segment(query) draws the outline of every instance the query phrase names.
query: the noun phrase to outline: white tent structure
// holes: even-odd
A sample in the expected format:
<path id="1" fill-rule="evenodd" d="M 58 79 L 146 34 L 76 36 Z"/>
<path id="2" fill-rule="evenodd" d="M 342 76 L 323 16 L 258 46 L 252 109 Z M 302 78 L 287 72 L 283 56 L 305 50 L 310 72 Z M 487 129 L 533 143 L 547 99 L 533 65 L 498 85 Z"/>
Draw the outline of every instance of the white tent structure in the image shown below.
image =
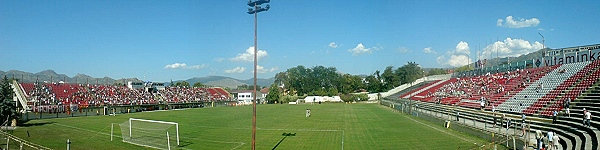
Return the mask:
<path id="1" fill-rule="evenodd" d="M 339 96 L 335 96 L 331 97 L 327 96 L 307 96 L 304 100 L 305 103 L 309 103 L 328 102 L 343 102 Z"/>

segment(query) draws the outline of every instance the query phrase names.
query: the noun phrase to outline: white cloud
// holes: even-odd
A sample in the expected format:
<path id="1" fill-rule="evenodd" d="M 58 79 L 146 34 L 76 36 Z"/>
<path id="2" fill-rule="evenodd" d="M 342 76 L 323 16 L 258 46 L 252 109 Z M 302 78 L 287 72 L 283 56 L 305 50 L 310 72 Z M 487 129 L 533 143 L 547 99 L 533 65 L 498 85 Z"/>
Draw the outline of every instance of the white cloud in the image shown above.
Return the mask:
<path id="1" fill-rule="evenodd" d="M 332 48 L 336 48 L 339 46 L 334 42 L 332 42 L 327 45 Z"/>
<path id="2" fill-rule="evenodd" d="M 483 50 L 482 54 L 482 58 L 489 59 L 489 58 L 504 57 L 510 56 L 511 57 L 517 57 L 521 55 L 529 53 L 534 52 L 543 48 L 543 44 L 539 42 L 535 41 L 536 42 L 531 42 L 521 39 L 516 39 L 506 38 L 505 40 L 496 42 L 486 46 Z"/>
<path id="3" fill-rule="evenodd" d="M 202 69 L 208 66 L 209 65 L 204 64 L 191 66 L 187 66 L 187 64 L 185 63 L 176 63 L 172 64 L 169 64 L 164 67 L 166 69 Z"/>
<path id="4" fill-rule="evenodd" d="M 437 63 L 442 65 L 454 67 L 458 67 L 463 66 L 469 64 L 469 63 L 474 60 L 469 60 L 470 50 L 468 43 L 463 41 L 460 41 L 457 45 L 454 50 L 448 51 L 445 56 L 440 56 L 436 58 Z M 447 56 L 448 58 L 445 57 Z"/>
<path id="5" fill-rule="evenodd" d="M 474 60 L 470 60 L 466 55 L 451 55 L 447 62 L 448 65 L 451 66 L 455 67 L 464 66 L 470 63 Z"/>
<path id="6" fill-rule="evenodd" d="M 487 46 L 483 48 L 483 52 L 479 52 L 475 55 L 481 54 L 481 59 L 487 59 L 499 57 L 506 57 L 508 56 L 513 57 L 517 57 L 521 55 L 529 53 L 534 52 L 543 48 L 543 45 L 539 42 L 531 42 L 521 39 L 515 39 L 507 38 L 502 41 L 498 41 Z M 461 41 L 457 45 L 454 50 L 448 51 L 445 56 L 440 56 L 436 58 L 436 59 L 439 64 L 454 67 L 458 67 L 466 65 L 476 61 L 477 56 L 471 56 L 468 44 L 469 43 Z M 471 59 L 467 58 L 470 57 Z"/>
<path id="7" fill-rule="evenodd" d="M 209 65 L 203 64 L 199 65 L 189 66 L 188 69 L 202 69 L 208 66 Z"/>
<path id="8" fill-rule="evenodd" d="M 429 54 L 436 54 L 438 53 L 433 50 L 432 49 L 431 47 L 427 47 L 423 49 L 423 52 Z"/>
<path id="9" fill-rule="evenodd" d="M 536 18 L 527 19 L 521 18 L 517 18 L 517 20 L 515 20 L 514 21 L 513 16 L 508 16 L 507 15 L 506 20 L 500 19 L 497 20 L 497 26 L 507 27 L 512 28 L 520 28 L 536 26 L 540 23 L 540 20 Z"/>
<path id="10" fill-rule="evenodd" d="M 244 52 L 246 53 L 241 53 L 236 56 L 237 57 L 231 58 L 229 59 L 232 61 L 238 61 L 253 62 L 254 60 L 254 46 L 250 47 Z M 260 59 L 265 57 L 268 55 L 267 51 L 263 50 L 258 50 L 257 55 L 257 60 L 261 60 Z"/>
<path id="11" fill-rule="evenodd" d="M 262 73 L 273 72 L 279 69 L 278 67 L 269 68 L 269 69 L 262 67 L 264 66 L 257 65 L 257 73 L 261 73 L 262 75 Z"/>
<path id="12" fill-rule="evenodd" d="M 184 63 L 175 63 L 173 64 L 169 64 L 164 67 L 166 69 L 174 69 L 185 68 L 187 65 Z"/>
<path id="13" fill-rule="evenodd" d="M 400 48 L 396 49 L 397 52 L 402 53 L 409 53 L 411 50 L 405 47 L 398 47 Z"/>
<path id="14" fill-rule="evenodd" d="M 269 72 L 273 72 L 278 70 L 280 69 L 276 66 L 274 67 L 269 69 Z"/>
<path id="15" fill-rule="evenodd" d="M 497 22 L 497 26 L 502 26 L 504 20 L 502 19 L 498 19 Z"/>
<path id="16" fill-rule="evenodd" d="M 238 67 L 228 70 L 223 71 L 226 73 L 232 74 L 235 73 L 242 73 L 247 69 L 243 67 Z"/>
<path id="17" fill-rule="evenodd" d="M 470 53 L 470 49 L 468 43 L 463 41 L 460 41 L 457 45 L 454 52 L 452 53 L 459 54 L 464 54 L 469 55 Z"/>
<path id="18" fill-rule="evenodd" d="M 349 51 L 347 52 L 350 52 L 355 56 L 365 53 L 371 53 L 375 50 L 379 50 L 384 48 L 381 46 L 369 48 L 367 48 L 361 43 L 359 43 L 355 48 L 347 50 Z"/>
<path id="19" fill-rule="evenodd" d="M 215 58 L 214 61 L 219 62 L 221 62 L 225 60 L 225 58 Z"/>
<path id="20" fill-rule="evenodd" d="M 446 61 L 445 56 L 441 55 L 443 56 L 438 56 L 436 59 L 437 63 L 443 65 L 447 64 L 446 63 Z"/>

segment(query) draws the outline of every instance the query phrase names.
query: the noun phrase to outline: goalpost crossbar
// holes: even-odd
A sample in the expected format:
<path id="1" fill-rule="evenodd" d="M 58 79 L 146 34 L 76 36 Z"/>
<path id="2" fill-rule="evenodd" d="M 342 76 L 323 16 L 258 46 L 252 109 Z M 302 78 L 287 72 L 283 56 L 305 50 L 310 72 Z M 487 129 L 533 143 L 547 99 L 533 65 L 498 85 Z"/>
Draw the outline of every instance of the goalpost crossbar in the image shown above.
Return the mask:
<path id="1" fill-rule="evenodd" d="M 178 123 L 174 122 L 161 121 L 155 120 L 138 119 L 136 118 L 130 118 L 130 122 L 133 121 L 142 121 L 156 123 L 160 123 L 169 124 L 178 125 Z"/>

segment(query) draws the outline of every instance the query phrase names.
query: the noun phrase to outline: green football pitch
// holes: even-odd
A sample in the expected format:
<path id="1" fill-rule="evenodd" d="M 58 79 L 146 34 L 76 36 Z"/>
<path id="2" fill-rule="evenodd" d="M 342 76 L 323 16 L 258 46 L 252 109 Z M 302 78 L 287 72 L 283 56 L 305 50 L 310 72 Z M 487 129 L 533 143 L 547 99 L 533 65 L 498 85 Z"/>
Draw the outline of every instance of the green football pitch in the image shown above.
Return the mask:
<path id="1" fill-rule="evenodd" d="M 349 149 L 420 149 L 472 149 L 486 142 L 482 139 L 444 128 L 440 125 L 425 121 L 412 116 L 393 111 L 377 104 L 308 104 L 300 105 L 272 104 L 272 105 L 257 105 L 257 122 L 256 149 Z M 123 142 L 118 124 L 125 122 L 130 118 L 135 118 L 175 122 L 179 123 L 180 146 L 172 149 L 251 149 L 252 129 L 251 121 L 252 113 L 252 106 L 242 106 L 238 107 L 223 107 L 147 112 L 126 114 L 119 114 L 115 116 L 95 116 L 31 120 L 11 133 L 28 141 L 54 149 L 65 149 L 67 138 L 71 141 L 71 149 L 151 149 Z M 114 141 L 110 140 L 111 124 L 114 124 Z M 306 109 L 311 109 L 311 117 L 305 117 Z M 293 133 L 295 136 L 284 136 L 283 133 Z"/>

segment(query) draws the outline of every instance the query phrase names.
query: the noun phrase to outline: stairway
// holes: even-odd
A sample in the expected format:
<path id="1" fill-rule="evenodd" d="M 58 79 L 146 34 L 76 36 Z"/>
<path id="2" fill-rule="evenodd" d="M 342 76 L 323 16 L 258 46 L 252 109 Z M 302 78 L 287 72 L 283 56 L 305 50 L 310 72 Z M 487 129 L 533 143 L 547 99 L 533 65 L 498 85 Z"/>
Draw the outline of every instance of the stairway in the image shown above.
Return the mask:
<path id="1" fill-rule="evenodd" d="M 16 101 L 21 104 L 20 105 L 22 108 L 22 112 L 29 111 L 31 111 L 31 109 L 27 104 L 27 98 L 23 89 L 20 85 L 16 80 L 13 80 L 13 81 L 11 84 L 13 91 L 14 92 L 16 96 L 14 97 L 15 101 Z"/>

